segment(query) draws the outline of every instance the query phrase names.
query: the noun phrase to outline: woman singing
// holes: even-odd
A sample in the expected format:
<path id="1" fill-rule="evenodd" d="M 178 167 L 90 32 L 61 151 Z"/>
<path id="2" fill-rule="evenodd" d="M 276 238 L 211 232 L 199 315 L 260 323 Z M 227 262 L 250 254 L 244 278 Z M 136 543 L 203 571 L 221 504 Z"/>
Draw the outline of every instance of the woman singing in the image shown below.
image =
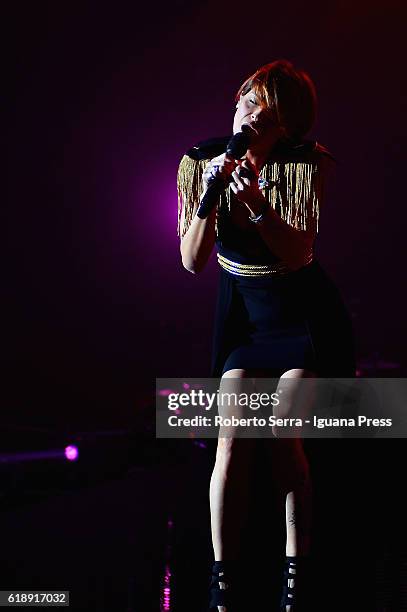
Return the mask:
<path id="1" fill-rule="evenodd" d="M 261 67 L 243 83 L 237 92 L 233 134 L 244 134 L 249 146 L 243 156 L 226 152 L 230 138 L 216 138 L 202 142 L 188 151 L 181 161 L 178 173 L 179 212 L 178 221 L 183 266 L 194 275 L 203 269 L 216 243 L 220 277 L 213 349 L 212 376 L 221 377 L 220 390 L 233 388 L 236 392 L 250 381 L 257 389 L 262 380 L 273 378 L 288 384 L 293 398 L 298 380 L 319 377 L 353 377 L 355 372 L 351 323 L 338 291 L 314 257 L 313 248 L 323 201 L 324 181 L 334 158 L 319 143 L 304 139 L 314 122 L 316 110 L 315 88 L 309 76 L 284 59 Z M 309 553 L 311 488 L 308 464 L 300 438 L 275 438 L 259 440 L 235 436 L 229 432 L 227 437 L 219 436 L 215 463 L 210 485 L 211 530 L 215 561 L 212 572 L 210 608 L 222 612 L 234 612 L 234 570 L 238 552 L 238 536 L 245 517 L 250 479 L 250 460 L 256 443 L 264 443 L 272 459 L 272 475 L 284 492 L 286 511 L 286 564 L 280 610 L 296 612 L 300 609 L 302 567 Z M 212 202 L 212 207 L 202 215 L 202 199 L 215 181 L 224 180 L 224 188 Z"/>

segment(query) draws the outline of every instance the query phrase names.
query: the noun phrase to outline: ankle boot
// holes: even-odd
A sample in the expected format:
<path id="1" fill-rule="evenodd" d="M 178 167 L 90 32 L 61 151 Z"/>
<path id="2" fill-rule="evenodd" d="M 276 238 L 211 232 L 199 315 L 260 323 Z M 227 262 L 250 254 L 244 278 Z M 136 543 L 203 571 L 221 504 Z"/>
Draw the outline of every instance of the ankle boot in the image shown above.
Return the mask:
<path id="1" fill-rule="evenodd" d="M 215 561 L 212 568 L 212 573 L 210 585 L 210 597 L 209 610 L 218 612 L 218 606 L 224 606 L 227 608 L 227 612 L 234 612 L 233 608 L 234 606 L 233 600 L 235 595 L 233 591 L 234 581 L 236 571 L 235 562 L 233 561 Z"/>

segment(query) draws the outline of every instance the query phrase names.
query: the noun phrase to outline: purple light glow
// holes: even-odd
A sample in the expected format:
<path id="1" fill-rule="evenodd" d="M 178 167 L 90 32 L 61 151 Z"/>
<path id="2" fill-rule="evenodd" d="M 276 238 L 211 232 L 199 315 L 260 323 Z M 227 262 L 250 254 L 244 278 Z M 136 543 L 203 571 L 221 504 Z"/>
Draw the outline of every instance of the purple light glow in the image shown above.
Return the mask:
<path id="1" fill-rule="evenodd" d="M 173 390 L 169 389 L 161 389 L 158 393 L 159 396 L 167 396 L 172 393 L 177 393 Z"/>
<path id="2" fill-rule="evenodd" d="M 171 609 L 171 573 L 169 565 L 166 565 L 164 579 L 164 586 L 163 590 L 162 599 L 161 612 L 169 612 Z"/>
<path id="3" fill-rule="evenodd" d="M 79 453 L 78 449 L 76 446 L 70 445 L 64 448 L 66 449 L 64 450 L 66 459 L 70 461 L 75 461 L 78 459 Z"/>
<path id="4" fill-rule="evenodd" d="M 202 441 L 197 440 L 193 443 L 197 446 L 201 448 L 202 448 L 206 449 L 207 447 L 206 443 Z"/>

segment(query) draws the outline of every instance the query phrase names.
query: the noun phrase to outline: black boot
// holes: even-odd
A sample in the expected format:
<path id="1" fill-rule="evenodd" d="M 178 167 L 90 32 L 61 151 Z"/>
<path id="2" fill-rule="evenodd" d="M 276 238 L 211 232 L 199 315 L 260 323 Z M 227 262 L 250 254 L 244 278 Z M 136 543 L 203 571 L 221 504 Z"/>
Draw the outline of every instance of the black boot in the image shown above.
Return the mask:
<path id="1" fill-rule="evenodd" d="M 283 590 L 280 605 L 280 612 L 286 612 L 286 606 L 291 605 L 293 612 L 299 612 L 306 609 L 306 603 L 305 599 L 308 580 L 307 574 L 309 573 L 309 558 L 302 556 L 287 556 L 285 562 L 283 582 Z"/>
<path id="2" fill-rule="evenodd" d="M 233 600 L 234 596 L 233 591 L 233 585 L 235 573 L 235 562 L 227 561 L 215 561 L 212 568 L 212 575 L 210 585 L 210 597 L 209 610 L 219 611 L 217 606 L 224 606 L 227 608 L 227 612 L 234 612 L 233 608 L 234 608 Z"/>

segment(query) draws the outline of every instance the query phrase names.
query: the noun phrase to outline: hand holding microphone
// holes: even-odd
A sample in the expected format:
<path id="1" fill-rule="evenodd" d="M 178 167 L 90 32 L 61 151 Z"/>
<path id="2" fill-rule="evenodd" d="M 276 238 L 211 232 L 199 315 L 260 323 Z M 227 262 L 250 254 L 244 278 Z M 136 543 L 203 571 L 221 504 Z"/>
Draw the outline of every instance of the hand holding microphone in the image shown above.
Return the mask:
<path id="1" fill-rule="evenodd" d="M 204 186 L 206 190 L 197 211 L 197 216 L 202 219 L 207 218 L 211 211 L 216 205 L 221 192 L 228 186 L 228 179 L 237 166 L 237 162 L 246 152 L 249 146 L 250 141 L 251 129 L 247 126 L 242 126 L 242 131 L 235 134 L 230 140 L 227 146 L 226 152 L 211 161 L 203 175 Z"/>
<path id="2" fill-rule="evenodd" d="M 212 159 L 205 169 L 202 177 L 204 194 L 208 189 L 209 187 L 214 181 L 219 180 L 226 184 L 234 169 L 237 167 L 237 161 L 230 157 L 225 153 L 224 153 Z"/>

